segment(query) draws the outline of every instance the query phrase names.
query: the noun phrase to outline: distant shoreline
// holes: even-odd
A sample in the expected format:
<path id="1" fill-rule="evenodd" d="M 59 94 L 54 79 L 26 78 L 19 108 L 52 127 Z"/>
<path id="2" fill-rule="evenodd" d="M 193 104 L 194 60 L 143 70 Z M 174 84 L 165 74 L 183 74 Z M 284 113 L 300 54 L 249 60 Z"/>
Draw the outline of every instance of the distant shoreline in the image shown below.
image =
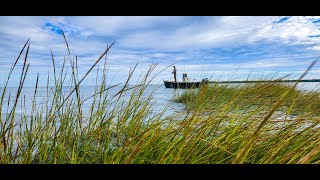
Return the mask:
<path id="1" fill-rule="evenodd" d="M 267 83 L 274 82 L 274 80 L 266 80 L 260 81 L 251 80 L 247 81 L 209 81 L 209 83 Z M 307 79 L 305 80 L 301 80 L 298 82 L 320 82 L 320 79 Z M 282 80 L 280 81 L 276 81 L 280 83 L 292 82 L 296 82 L 299 80 Z"/>

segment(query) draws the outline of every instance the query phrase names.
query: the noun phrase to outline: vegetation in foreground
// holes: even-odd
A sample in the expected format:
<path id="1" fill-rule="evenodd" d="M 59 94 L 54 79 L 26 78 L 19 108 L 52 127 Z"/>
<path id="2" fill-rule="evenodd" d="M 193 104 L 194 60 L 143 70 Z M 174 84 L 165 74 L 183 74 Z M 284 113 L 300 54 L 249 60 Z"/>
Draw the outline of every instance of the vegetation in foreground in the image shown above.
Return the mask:
<path id="1" fill-rule="evenodd" d="M 136 86 L 130 87 L 131 78 L 135 68 L 129 72 L 127 81 L 121 85 L 121 90 L 114 95 L 110 96 L 110 91 L 118 85 L 107 86 L 107 67 L 101 75 L 97 74 L 102 81 L 90 97 L 93 100 L 87 115 L 83 113 L 83 103 L 89 99 L 81 96 L 81 83 L 108 52 L 112 45 L 104 52 L 83 77 L 79 77 L 77 72 L 77 58 L 72 56 L 70 52 L 60 70 L 56 68 L 53 54 L 52 59 L 55 88 L 51 91 L 47 91 L 47 98 L 43 106 L 39 107 L 34 97 L 32 112 L 24 112 L 21 117 L 17 117 L 15 112 L 18 105 L 23 105 L 21 94 L 28 71 L 27 58 L 30 44 L 27 42 L 12 67 L 8 76 L 7 82 L 9 82 L 12 74 L 21 55 L 25 54 L 17 95 L 10 95 L 15 101 L 4 102 L 7 85 L 3 88 L 0 104 L 0 113 L 9 112 L 0 116 L 0 163 L 113 163 L 211 163 L 215 164 L 226 163 L 320 163 L 320 143 L 318 93 L 305 94 L 295 90 L 295 85 L 291 86 L 280 85 L 276 82 L 265 84 L 250 84 L 240 87 L 230 87 L 223 85 L 204 86 L 197 90 L 187 91 L 177 100 L 186 104 L 188 109 L 193 111 L 173 115 L 169 117 L 164 117 L 165 108 L 157 114 L 151 114 L 153 94 L 144 97 L 146 88 L 152 80 L 151 74 L 157 65 L 152 65 Z M 71 66 L 71 71 L 67 71 L 65 66 L 69 62 Z M 37 97 L 37 79 L 33 96 Z M 123 98 L 127 93 L 131 94 L 129 99 Z M 68 93 L 62 92 L 63 88 L 69 89 Z"/>

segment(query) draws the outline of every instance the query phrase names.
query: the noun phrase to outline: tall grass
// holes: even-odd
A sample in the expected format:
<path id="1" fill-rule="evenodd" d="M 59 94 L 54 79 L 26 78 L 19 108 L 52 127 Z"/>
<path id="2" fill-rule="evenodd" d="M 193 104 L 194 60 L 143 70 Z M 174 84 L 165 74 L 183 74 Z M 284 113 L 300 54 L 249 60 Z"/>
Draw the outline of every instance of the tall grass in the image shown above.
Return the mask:
<path id="1" fill-rule="evenodd" d="M 47 76 L 47 93 L 43 106 L 39 106 L 36 98 L 38 92 L 39 74 L 35 82 L 31 113 L 27 112 L 25 107 L 20 119 L 16 114 L 17 105 L 26 106 L 21 94 L 29 68 L 28 57 L 30 44 L 28 39 L 10 70 L 7 80 L 2 92 L 0 104 L 0 163 L 69 163 L 73 164 L 84 163 L 108 163 L 112 164 L 125 163 L 215 163 L 320 163 L 319 146 L 319 93 L 315 92 L 306 93 L 295 90 L 295 86 L 283 85 L 276 81 L 264 84 L 249 84 L 242 86 L 232 86 L 217 84 L 203 86 L 196 90 L 187 90 L 176 100 L 186 104 L 188 112 L 164 117 L 167 107 L 156 114 L 151 113 L 153 108 L 152 101 L 154 94 L 146 94 L 146 89 L 156 75 L 152 75 L 157 65 L 153 64 L 141 75 L 135 86 L 129 86 L 137 65 L 130 70 L 126 81 L 120 84 L 108 85 L 107 72 L 107 60 L 101 61 L 107 55 L 113 44 L 109 46 L 81 78 L 78 74 L 78 56 L 72 56 L 66 38 L 63 33 L 69 55 L 64 59 L 62 67 L 58 69 L 52 52 L 53 77 Z M 19 60 L 24 53 L 24 57 L 19 86 L 15 95 L 10 94 L 7 102 L 4 101 L 8 84 Z M 81 84 L 88 75 L 93 72 L 99 62 L 103 64 L 103 72 L 97 70 L 95 91 L 88 97 L 84 98 L 81 93 Z M 83 104 L 89 100 L 93 101 L 87 110 Z M 49 85 L 50 78 L 54 80 L 54 88 L 50 90 Z M 116 88 L 121 88 L 116 93 L 112 93 Z M 71 72 L 66 68 L 70 64 Z"/>

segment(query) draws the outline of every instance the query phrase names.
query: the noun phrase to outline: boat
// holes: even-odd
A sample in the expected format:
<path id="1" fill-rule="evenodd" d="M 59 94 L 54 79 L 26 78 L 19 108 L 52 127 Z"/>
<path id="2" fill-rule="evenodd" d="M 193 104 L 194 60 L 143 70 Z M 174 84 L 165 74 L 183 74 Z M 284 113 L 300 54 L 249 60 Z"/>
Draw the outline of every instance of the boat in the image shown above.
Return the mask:
<path id="1" fill-rule="evenodd" d="M 187 78 L 187 73 L 183 73 L 182 80 L 180 82 L 176 80 L 176 68 L 177 67 L 173 66 L 174 70 L 172 73 L 174 74 L 174 81 L 164 80 L 164 84 L 166 88 L 176 88 L 183 89 L 192 88 L 196 88 L 200 87 L 201 84 L 208 83 L 208 79 L 206 78 L 201 81 L 190 81 L 188 77 Z"/>
<path id="2" fill-rule="evenodd" d="M 164 79 L 164 84 L 166 88 L 178 88 L 182 89 L 191 88 L 198 88 L 201 84 L 203 82 L 181 82 L 169 81 L 165 81 Z"/>

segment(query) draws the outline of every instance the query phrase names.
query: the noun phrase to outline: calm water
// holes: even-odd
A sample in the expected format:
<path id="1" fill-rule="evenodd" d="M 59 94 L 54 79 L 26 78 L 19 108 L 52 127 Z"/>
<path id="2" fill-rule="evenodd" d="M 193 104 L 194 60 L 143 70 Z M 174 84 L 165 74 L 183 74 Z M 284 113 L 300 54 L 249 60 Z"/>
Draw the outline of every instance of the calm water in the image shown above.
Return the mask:
<path id="1" fill-rule="evenodd" d="M 169 115 L 173 113 L 183 111 L 185 107 L 184 104 L 176 103 L 172 100 L 177 93 L 180 93 L 184 90 L 178 90 L 165 88 L 164 85 L 149 85 L 146 90 L 141 99 L 149 97 L 152 92 L 153 98 L 151 101 L 153 109 L 152 108 L 152 113 L 156 114 L 168 106 L 168 110 L 166 111 L 165 115 Z M 21 93 L 20 98 L 16 112 L 18 115 L 23 113 L 25 107 L 27 115 L 32 109 L 32 104 L 33 96 L 35 89 L 32 87 L 24 87 Z M 47 87 L 38 87 L 36 98 L 37 105 L 40 106 L 45 104 L 47 97 Z M 10 106 L 8 107 L 13 107 L 15 97 L 17 92 L 17 88 L 8 87 L 4 98 L 4 102 L 7 103 L 9 98 L 9 94 L 11 94 L 10 101 Z M 80 88 L 82 100 L 94 94 L 95 90 L 95 86 L 85 86 Z M 93 97 L 83 103 L 82 108 L 84 113 L 88 112 L 89 108 L 93 101 Z M 120 91 L 122 87 L 115 87 L 110 90 L 110 97 L 114 95 Z M 127 101 L 130 97 L 132 91 L 127 91 L 123 97 Z M 5 104 L 2 110 L 3 114 L 7 114 L 7 104 Z M 70 91 L 70 88 L 66 88 L 64 91 L 66 97 Z M 0 92 L 2 95 L 3 88 L 0 88 Z M 75 100 L 75 95 L 73 95 L 69 98 L 74 98 Z M 25 105 L 22 109 L 21 104 Z M 21 101 L 25 101 L 25 103 L 21 103 Z M 50 95 L 50 88 L 49 93 Z"/>
<path id="2" fill-rule="evenodd" d="M 186 90 L 178 90 L 166 88 L 162 85 L 151 85 L 147 87 L 145 94 L 144 92 L 144 97 L 148 97 L 154 89 L 159 88 L 153 93 L 154 97 L 152 101 L 153 105 L 153 113 L 157 113 L 167 106 L 169 106 L 168 110 L 166 111 L 165 115 L 169 115 L 178 112 L 182 112 L 185 107 L 183 104 L 173 102 L 172 99 L 174 96 Z M 24 87 L 20 97 L 20 101 L 16 111 L 17 115 L 22 113 L 21 102 L 21 98 L 23 101 L 25 96 L 25 106 L 27 114 L 31 111 L 32 107 L 32 101 L 34 92 L 34 88 Z M 319 91 L 320 87 L 320 83 L 307 82 L 298 84 L 298 89 L 306 91 Z M 41 106 L 41 102 L 42 104 L 46 98 L 47 94 L 47 89 L 44 87 L 39 87 L 36 98 L 37 104 Z M 81 95 L 84 99 L 92 95 L 95 91 L 95 87 L 91 86 L 81 87 Z M 8 88 L 6 95 L 3 102 L 7 103 L 9 98 L 9 94 L 11 94 L 10 103 L 11 108 L 14 101 L 17 88 Z M 83 104 L 82 110 L 86 113 L 92 102 L 92 98 Z M 110 91 L 110 95 L 117 93 L 122 87 L 115 87 Z M 2 108 L 2 113 L 5 114 L 7 113 L 7 104 L 5 104 L 3 110 Z M 124 98 L 128 100 L 132 92 L 127 92 Z M 71 91 L 69 89 L 65 89 L 66 94 Z M 1 95 L 3 90 L 1 87 L 0 91 Z"/>

